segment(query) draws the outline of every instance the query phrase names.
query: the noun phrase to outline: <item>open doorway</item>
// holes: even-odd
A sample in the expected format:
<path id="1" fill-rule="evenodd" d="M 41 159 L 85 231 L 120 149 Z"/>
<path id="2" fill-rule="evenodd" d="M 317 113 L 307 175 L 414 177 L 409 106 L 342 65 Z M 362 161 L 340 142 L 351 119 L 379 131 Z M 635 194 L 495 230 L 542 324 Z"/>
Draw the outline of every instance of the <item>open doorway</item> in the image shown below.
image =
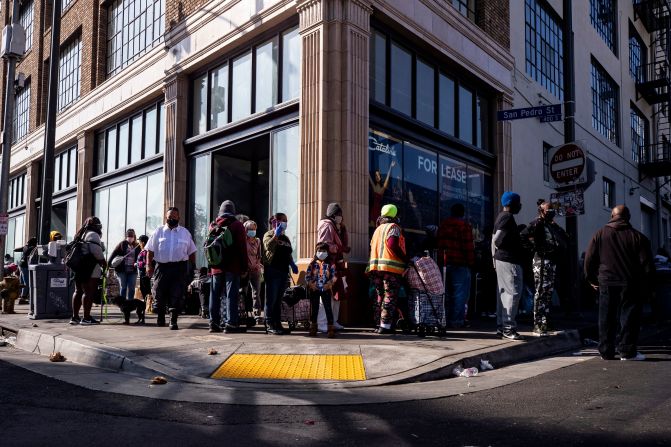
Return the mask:
<path id="1" fill-rule="evenodd" d="M 212 215 L 216 217 L 221 202 L 225 200 L 231 200 L 235 203 L 237 213 L 245 215 L 258 223 L 258 234 L 263 234 L 267 227 L 267 220 L 269 215 L 270 153 L 270 135 L 266 134 L 225 148 L 212 154 Z"/>

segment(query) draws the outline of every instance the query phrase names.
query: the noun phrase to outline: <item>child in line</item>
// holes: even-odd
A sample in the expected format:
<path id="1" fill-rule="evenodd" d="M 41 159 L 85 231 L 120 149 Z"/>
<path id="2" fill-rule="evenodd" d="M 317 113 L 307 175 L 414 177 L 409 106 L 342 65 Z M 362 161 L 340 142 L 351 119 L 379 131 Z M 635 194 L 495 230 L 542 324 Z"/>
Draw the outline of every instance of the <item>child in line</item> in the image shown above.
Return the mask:
<path id="1" fill-rule="evenodd" d="M 320 298 L 323 305 L 326 315 L 328 327 L 327 334 L 328 338 L 334 338 L 335 334 L 334 319 L 331 304 L 331 290 L 337 279 L 336 274 L 335 265 L 329 263 L 325 260 L 328 258 L 329 248 L 328 244 L 321 242 L 316 245 L 316 253 L 314 258 L 307 267 L 305 279 L 311 304 L 311 322 L 309 336 L 317 336 L 317 322 L 319 310 L 319 304 Z"/>
<path id="2" fill-rule="evenodd" d="M 257 229 L 257 225 L 255 221 L 251 220 L 244 221 L 244 226 L 247 233 L 248 276 L 247 288 L 251 289 L 251 294 L 253 306 L 253 312 L 258 324 L 263 323 L 263 319 L 261 316 L 263 305 L 261 301 L 260 288 L 261 279 L 263 272 L 261 253 L 261 241 L 256 237 Z M 245 290 L 245 296 L 247 296 L 247 290 Z"/>

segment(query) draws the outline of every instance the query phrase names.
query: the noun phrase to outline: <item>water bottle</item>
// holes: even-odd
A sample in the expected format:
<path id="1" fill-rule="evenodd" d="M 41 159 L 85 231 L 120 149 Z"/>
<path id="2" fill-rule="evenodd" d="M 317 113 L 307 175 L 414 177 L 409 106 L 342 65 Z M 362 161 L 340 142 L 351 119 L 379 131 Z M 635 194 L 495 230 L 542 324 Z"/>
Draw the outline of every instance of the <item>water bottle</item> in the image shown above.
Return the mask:
<path id="1" fill-rule="evenodd" d="M 479 372 L 477 368 L 475 367 L 471 367 L 462 371 L 460 375 L 462 377 L 470 377 L 477 376 L 478 372 Z"/>

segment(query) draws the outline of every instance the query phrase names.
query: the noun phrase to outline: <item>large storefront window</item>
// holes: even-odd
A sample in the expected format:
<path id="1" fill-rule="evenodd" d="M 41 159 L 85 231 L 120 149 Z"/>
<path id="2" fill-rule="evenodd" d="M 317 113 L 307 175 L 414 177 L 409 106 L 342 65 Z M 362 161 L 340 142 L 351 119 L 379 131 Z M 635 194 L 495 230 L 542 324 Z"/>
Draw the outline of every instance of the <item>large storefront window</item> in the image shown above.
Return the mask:
<path id="1" fill-rule="evenodd" d="M 72 241 L 77 230 L 76 213 L 77 205 L 75 196 L 64 200 L 62 199 L 57 203 L 55 198 L 52 206 L 51 221 L 51 230 L 60 232 L 68 242 Z"/>
<path id="2" fill-rule="evenodd" d="M 189 223 L 191 228 L 194 241 L 197 247 L 202 247 L 207 235 L 208 224 L 211 220 L 209 201 L 211 162 L 209 154 L 193 159 L 190 164 L 190 177 L 191 183 L 189 191 L 191 195 L 190 200 L 191 206 Z M 198 266 L 204 266 L 206 263 L 203 250 L 198 250 L 196 254 L 196 262 Z"/>
<path id="3" fill-rule="evenodd" d="M 133 228 L 137 235 L 145 234 L 149 235 L 164 222 L 163 196 L 164 180 L 163 172 L 157 172 L 136 178 L 130 181 L 111 186 L 98 189 L 94 192 L 94 215 L 100 218 L 103 226 L 103 232 L 102 239 L 109 251 L 111 249 L 110 244 L 115 245 L 125 237 L 125 231 L 129 228 Z"/>
<path id="4" fill-rule="evenodd" d="M 293 28 L 257 45 L 193 79 L 193 93 L 192 134 L 198 135 L 236 121 L 244 119 L 252 114 L 262 112 L 279 104 L 298 98 L 300 90 L 300 36 L 297 28 Z"/>
<path id="5" fill-rule="evenodd" d="M 490 148 L 490 135 L 489 92 L 484 88 L 479 88 L 477 81 L 470 79 L 462 79 L 454 73 L 443 73 L 442 69 L 451 64 L 437 62 L 400 44 L 395 36 L 374 29 L 371 41 L 369 75 L 370 101 L 382 104 L 439 130 L 466 143 L 485 150 Z"/>
<path id="6" fill-rule="evenodd" d="M 457 203 L 462 203 L 467 211 L 466 217 L 472 225 L 475 242 L 484 241 L 484 235 L 491 231 L 492 217 L 492 176 L 483 170 L 453 158 L 442 155 L 413 143 L 394 138 L 381 132 L 372 129 L 369 135 L 370 203 L 370 225 L 373 229 L 384 204 L 392 203 L 398 206 L 402 225 L 406 233 L 410 250 L 416 249 L 423 238 L 427 225 L 437 225 L 450 214 L 450 208 Z"/>
<path id="7" fill-rule="evenodd" d="M 8 254 L 13 257 L 15 263 L 21 259 L 21 252 L 14 252 L 14 249 L 22 247 L 26 243 L 24 231 L 25 214 L 21 214 L 9 218 L 8 223 L 8 231 L 5 242 L 5 254 Z"/>
<path id="8" fill-rule="evenodd" d="M 99 175 L 123 168 L 163 152 L 165 141 L 165 113 L 163 103 L 159 102 L 131 117 L 123 120 L 98 133 L 96 137 L 96 158 L 97 158 L 95 175 Z"/>
<path id="9" fill-rule="evenodd" d="M 286 232 L 294 248 L 293 257 L 297 259 L 299 213 L 300 159 L 299 126 L 295 125 L 273 133 L 272 144 L 272 212 L 284 212 L 288 218 L 288 224 Z"/>

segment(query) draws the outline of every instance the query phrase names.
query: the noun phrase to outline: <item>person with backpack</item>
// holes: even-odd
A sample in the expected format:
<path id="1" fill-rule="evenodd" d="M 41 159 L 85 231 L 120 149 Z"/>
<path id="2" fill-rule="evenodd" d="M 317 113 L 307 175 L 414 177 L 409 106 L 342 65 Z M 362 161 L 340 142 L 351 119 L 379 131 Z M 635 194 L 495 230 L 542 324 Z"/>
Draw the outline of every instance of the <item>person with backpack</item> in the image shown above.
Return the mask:
<path id="1" fill-rule="evenodd" d="M 239 326 L 239 290 L 241 276 L 248 271 L 247 246 L 247 238 L 246 231 L 243 225 L 236 217 L 235 203 L 226 199 L 220 206 L 218 217 L 210 225 L 206 242 L 206 254 L 212 279 L 210 302 L 210 332 L 222 332 L 222 325 L 225 333 L 233 333 L 244 332 L 247 328 Z M 227 315 L 222 315 L 221 310 L 225 306 Z"/>
<path id="2" fill-rule="evenodd" d="M 175 207 L 169 207 L 166 213 L 166 223 L 155 230 L 146 245 L 147 255 L 146 269 L 149 276 L 153 276 L 153 294 L 156 301 L 157 326 L 162 327 L 166 325 L 165 316 L 167 306 L 170 312 L 170 330 L 178 330 L 177 320 L 181 310 L 191 266 L 195 265 L 195 254 L 197 250 L 189 230 L 179 225 L 179 209 Z"/>
<path id="3" fill-rule="evenodd" d="M 548 319 L 552 303 L 552 299 L 556 278 L 558 261 L 566 254 L 568 238 L 564 230 L 554 221 L 555 213 L 550 202 L 542 201 L 538 207 L 538 216 L 520 233 L 523 239 L 533 252 L 533 274 L 535 290 L 533 305 L 533 335 L 543 337 L 548 336 L 549 326 Z"/>
<path id="4" fill-rule="evenodd" d="M 141 249 L 136 240 L 136 235 L 134 229 L 127 229 L 125 239 L 118 243 L 108 258 L 108 263 L 115 271 L 120 283 L 120 287 L 121 309 L 124 315 L 124 324 L 128 325 L 130 322 L 130 315 L 133 310 L 137 310 L 138 321 L 143 320 L 144 306 L 134 300 L 135 285 L 138 273 L 137 274 L 136 263 Z"/>
<path id="5" fill-rule="evenodd" d="M 317 319 L 319 311 L 320 299 L 325 312 L 328 326 L 327 331 L 328 338 L 335 338 L 334 316 L 331 306 L 332 290 L 337 281 L 336 268 L 334 263 L 328 261 L 329 255 L 329 245 L 324 242 L 317 242 L 315 249 L 316 251 L 315 256 L 308 266 L 306 272 L 305 280 L 308 290 L 308 294 L 311 306 L 311 321 L 309 333 L 311 337 L 317 336 Z"/>
<path id="6" fill-rule="evenodd" d="M 320 220 L 318 226 L 318 241 L 327 244 L 328 248 L 328 262 L 336 267 L 337 279 L 331 291 L 331 306 L 333 314 L 333 324 L 336 330 L 342 330 L 343 326 L 338 323 L 340 304 L 345 298 L 346 294 L 346 281 L 347 269 L 344 257 L 345 254 L 350 252 L 349 239 L 347 230 L 343 222 L 343 212 L 340 204 L 334 202 L 329 204 L 327 208 L 325 217 Z M 327 332 L 326 322 L 326 318 L 321 317 L 322 313 L 320 310 L 319 325 L 319 332 Z"/>
<path id="7" fill-rule="evenodd" d="M 102 230 L 102 225 L 98 217 L 93 216 L 86 219 L 83 226 L 79 229 L 74 238 L 75 244 L 79 244 L 80 261 L 77 268 L 74 272 L 75 291 L 72 298 L 72 315 L 69 324 L 93 325 L 99 323 L 91 314 L 93 299 L 104 271 L 108 267 L 105 259 L 103 245 L 101 240 Z M 83 305 L 83 319 L 78 315 Z"/>
<path id="8" fill-rule="evenodd" d="M 21 257 L 19 261 L 20 277 L 22 287 L 19 300 L 19 304 L 28 304 L 28 300 L 30 284 L 29 279 L 29 267 L 28 269 L 30 255 L 35 249 L 37 245 L 37 238 L 32 236 L 23 247 L 17 248 L 13 252 L 21 252 Z"/>
<path id="9" fill-rule="evenodd" d="M 281 335 L 285 333 L 281 323 L 281 301 L 288 284 L 288 272 L 290 268 L 294 274 L 298 274 L 298 268 L 294 262 L 292 254 L 293 250 L 290 239 L 285 234 L 288 220 L 285 213 L 277 213 L 269 218 L 270 229 L 263 236 L 264 254 L 264 277 L 266 288 L 266 298 L 264 311 L 265 315 L 266 333 L 276 335 Z"/>

